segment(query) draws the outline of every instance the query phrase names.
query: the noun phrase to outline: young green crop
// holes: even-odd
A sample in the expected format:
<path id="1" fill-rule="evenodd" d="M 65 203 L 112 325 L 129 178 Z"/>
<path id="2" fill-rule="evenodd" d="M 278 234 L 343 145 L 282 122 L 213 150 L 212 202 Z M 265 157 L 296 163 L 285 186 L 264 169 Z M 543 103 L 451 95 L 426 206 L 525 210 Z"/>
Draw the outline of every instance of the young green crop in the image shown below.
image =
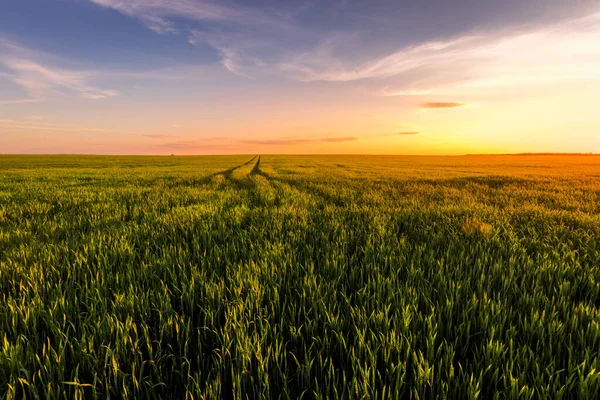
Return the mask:
<path id="1" fill-rule="evenodd" d="M 58 156 L 2 156 L 0 166 L 0 398 L 381 398 L 599 398 L 600 384 L 600 158 L 591 156 L 358 157 L 348 156 L 123 157 Z"/>

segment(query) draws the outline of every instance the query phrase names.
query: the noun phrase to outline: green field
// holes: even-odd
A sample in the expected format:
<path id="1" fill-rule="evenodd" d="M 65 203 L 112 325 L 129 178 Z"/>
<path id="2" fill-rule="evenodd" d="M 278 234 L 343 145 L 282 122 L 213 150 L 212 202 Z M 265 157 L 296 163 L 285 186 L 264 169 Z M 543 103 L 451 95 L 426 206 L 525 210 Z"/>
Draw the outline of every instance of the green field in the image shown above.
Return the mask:
<path id="1" fill-rule="evenodd" d="M 600 389 L 600 156 L 466 156 L 462 157 L 256 156 L 212 157 L 1 156 L 0 165 L 0 398 L 251 398 L 487 398 L 599 398 Z"/>

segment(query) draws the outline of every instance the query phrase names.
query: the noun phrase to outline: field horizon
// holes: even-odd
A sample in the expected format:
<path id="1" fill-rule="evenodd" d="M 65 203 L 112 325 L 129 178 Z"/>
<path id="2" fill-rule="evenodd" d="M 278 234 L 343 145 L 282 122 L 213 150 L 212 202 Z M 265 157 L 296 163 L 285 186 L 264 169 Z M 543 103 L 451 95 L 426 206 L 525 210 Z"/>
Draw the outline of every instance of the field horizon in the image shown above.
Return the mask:
<path id="1" fill-rule="evenodd" d="M 369 157 L 462 157 L 503 156 L 600 156 L 600 153 L 554 152 L 556 153 L 540 152 L 510 153 L 476 153 L 454 154 L 405 154 L 399 153 L 395 154 L 361 153 L 333 153 L 329 154 L 323 153 L 271 153 L 265 152 L 260 155 L 273 156 L 311 156 L 324 157 L 349 156 L 358 157 L 362 156 Z M 13 156 L 42 157 L 58 157 L 62 156 L 66 157 L 75 156 L 114 157 L 202 157 L 215 157 L 222 156 L 226 157 L 237 156 L 250 156 L 259 155 L 258 153 L 234 153 L 212 154 L 207 153 L 189 154 L 148 154 L 90 153 L 0 153 L 0 157 L 4 156 L 8 157 Z"/>

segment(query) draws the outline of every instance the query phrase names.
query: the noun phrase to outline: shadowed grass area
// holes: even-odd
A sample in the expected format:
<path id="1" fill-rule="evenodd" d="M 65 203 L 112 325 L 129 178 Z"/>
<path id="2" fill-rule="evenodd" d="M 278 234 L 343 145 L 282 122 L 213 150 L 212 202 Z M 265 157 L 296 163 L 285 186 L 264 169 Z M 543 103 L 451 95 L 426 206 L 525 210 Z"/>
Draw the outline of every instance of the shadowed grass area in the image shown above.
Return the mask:
<path id="1" fill-rule="evenodd" d="M 264 156 L 160 157 L 0 156 L 0 398 L 299 398 L 595 398 L 600 391 L 600 157 L 547 156 L 432 157 Z"/>

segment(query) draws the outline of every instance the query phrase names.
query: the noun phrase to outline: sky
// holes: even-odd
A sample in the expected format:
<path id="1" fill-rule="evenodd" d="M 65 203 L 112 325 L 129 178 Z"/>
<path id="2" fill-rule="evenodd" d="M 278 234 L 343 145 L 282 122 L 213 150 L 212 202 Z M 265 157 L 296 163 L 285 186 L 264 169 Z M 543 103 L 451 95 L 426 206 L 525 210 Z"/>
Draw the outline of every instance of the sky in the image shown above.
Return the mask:
<path id="1" fill-rule="evenodd" d="M 335 0 L 327 1 L 305 0 L 210 1 L 206 0 L 4 0 L 0 6 L 0 153 L 165 154 L 443 154 L 554 152 L 600 152 L 600 3 L 596 0 Z"/>

